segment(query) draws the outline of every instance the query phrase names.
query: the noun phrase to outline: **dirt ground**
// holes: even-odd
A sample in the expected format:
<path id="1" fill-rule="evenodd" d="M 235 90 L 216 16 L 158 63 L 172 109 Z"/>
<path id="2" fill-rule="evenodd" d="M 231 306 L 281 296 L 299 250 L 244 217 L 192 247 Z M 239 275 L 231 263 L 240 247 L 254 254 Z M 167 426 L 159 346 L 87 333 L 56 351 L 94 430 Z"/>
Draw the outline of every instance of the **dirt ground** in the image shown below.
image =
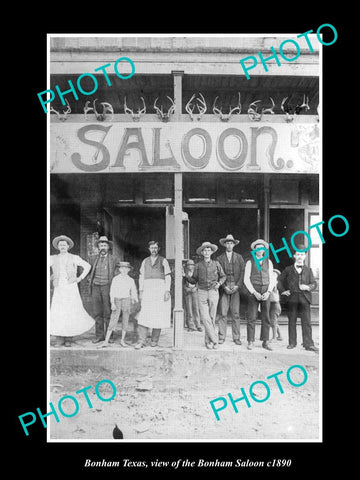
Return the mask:
<path id="1" fill-rule="evenodd" d="M 320 417 L 319 354 L 305 350 L 300 346 L 293 350 L 286 350 L 286 342 L 277 342 L 272 352 L 265 351 L 258 340 L 253 351 L 247 350 L 245 345 L 238 347 L 229 339 L 218 351 L 208 351 L 203 347 L 195 349 L 174 350 L 167 348 L 145 348 L 139 351 L 117 348 L 96 350 L 93 361 L 87 363 L 85 356 L 91 347 L 87 344 L 77 349 L 67 349 L 57 350 L 51 365 L 50 388 L 50 399 L 56 408 L 60 399 L 65 395 L 75 396 L 79 403 L 79 411 L 72 417 L 59 416 L 58 424 L 52 414 L 48 430 L 49 440 L 113 441 L 112 431 L 116 422 L 124 435 L 124 439 L 129 441 L 214 440 L 246 441 L 293 440 L 320 440 Z M 116 386 L 116 396 L 110 401 L 100 401 L 95 392 L 95 386 L 103 379 L 111 380 Z M 267 400 L 258 403 L 250 396 L 249 388 L 252 383 L 261 380 L 267 382 L 271 393 Z M 308 374 L 307 381 L 301 386 L 290 385 L 285 373 L 293 365 L 302 365 Z M 227 407 L 219 412 L 220 420 L 216 419 L 209 402 L 219 397 L 226 397 Z M 245 391 L 252 407 L 247 406 L 244 400 L 237 403 L 238 413 L 233 409 L 228 393 L 235 399 L 241 396 L 241 386 Z M 252 388 L 254 397 L 260 400 L 267 395 L 264 385 L 258 384 Z M 294 383 L 301 383 L 305 377 L 299 368 L 293 368 L 290 377 Z M 112 388 L 105 383 L 99 387 L 100 396 L 111 398 Z M 93 408 L 89 407 L 83 394 L 75 394 L 79 389 L 92 385 L 88 392 Z M 72 399 L 62 401 L 62 409 L 69 414 L 75 411 Z M 280 371 L 284 373 L 277 376 L 283 389 L 282 394 L 274 379 L 265 378 Z M 73 366 L 72 358 L 83 359 Z"/>

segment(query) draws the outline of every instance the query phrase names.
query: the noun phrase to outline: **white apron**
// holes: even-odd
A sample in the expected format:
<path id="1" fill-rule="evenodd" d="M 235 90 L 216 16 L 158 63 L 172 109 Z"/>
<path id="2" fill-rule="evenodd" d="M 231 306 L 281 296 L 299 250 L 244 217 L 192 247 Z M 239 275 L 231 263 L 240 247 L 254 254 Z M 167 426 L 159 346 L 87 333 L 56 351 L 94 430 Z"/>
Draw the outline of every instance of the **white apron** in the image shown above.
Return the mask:
<path id="1" fill-rule="evenodd" d="M 50 313 L 50 335 L 69 337 L 79 335 L 91 329 L 95 323 L 94 319 L 84 309 L 77 282 L 68 283 L 63 261 L 60 261 L 60 274 L 58 286 L 55 287 L 51 304 Z M 80 262 L 80 258 L 77 260 Z"/>
<path id="2" fill-rule="evenodd" d="M 163 279 L 145 279 L 143 286 L 143 294 L 141 302 L 141 309 L 137 317 L 139 324 L 146 327 L 162 329 L 171 327 L 171 299 L 165 302 L 164 297 L 165 291 L 167 290 L 165 280 Z"/>
<path id="3" fill-rule="evenodd" d="M 79 335 L 91 329 L 95 322 L 93 318 L 87 313 L 83 306 L 77 283 L 72 283 L 55 287 L 50 312 L 51 319 L 50 326 L 50 334 L 58 336 L 74 336 Z"/>

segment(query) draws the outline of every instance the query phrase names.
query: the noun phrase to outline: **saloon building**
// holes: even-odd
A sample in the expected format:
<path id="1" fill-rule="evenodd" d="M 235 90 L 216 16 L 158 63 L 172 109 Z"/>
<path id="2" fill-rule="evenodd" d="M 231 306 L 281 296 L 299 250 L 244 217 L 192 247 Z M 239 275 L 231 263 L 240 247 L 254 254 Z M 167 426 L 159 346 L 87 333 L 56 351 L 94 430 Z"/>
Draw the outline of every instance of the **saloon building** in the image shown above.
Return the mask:
<path id="1" fill-rule="evenodd" d="M 321 124 L 319 117 L 319 44 L 314 37 L 312 53 L 304 47 L 296 60 L 276 62 L 273 53 L 284 40 L 284 36 L 156 36 L 49 36 L 49 89 L 56 93 L 52 102 L 49 129 L 50 235 L 67 234 L 75 241 L 74 252 L 86 258 L 95 251 L 95 240 L 104 233 L 112 240 L 114 253 L 133 264 L 136 279 L 141 261 L 148 255 L 147 242 L 156 238 L 173 271 L 174 346 L 181 346 L 183 337 L 182 266 L 185 259 L 196 259 L 196 249 L 204 240 L 219 244 L 219 239 L 230 233 L 241 242 L 235 249 L 246 259 L 250 257 L 250 243 L 259 236 L 281 249 L 284 237 L 289 244 L 292 234 L 321 220 L 319 197 L 321 170 Z M 260 52 L 266 59 L 266 69 L 260 61 L 247 80 L 238 60 Z M 315 237 L 307 259 L 318 279 L 320 267 L 320 244 Z M 287 252 L 278 252 L 280 270 L 290 263 Z M 290 41 L 281 50 L 288 59 L 296 53 Z M 84 304 L 91 309 L 85 285 L 80 284 Z M 62 105 L 60 92 L 69 105 Z M 315 293 L 315 309 L 319 299 Z"/>

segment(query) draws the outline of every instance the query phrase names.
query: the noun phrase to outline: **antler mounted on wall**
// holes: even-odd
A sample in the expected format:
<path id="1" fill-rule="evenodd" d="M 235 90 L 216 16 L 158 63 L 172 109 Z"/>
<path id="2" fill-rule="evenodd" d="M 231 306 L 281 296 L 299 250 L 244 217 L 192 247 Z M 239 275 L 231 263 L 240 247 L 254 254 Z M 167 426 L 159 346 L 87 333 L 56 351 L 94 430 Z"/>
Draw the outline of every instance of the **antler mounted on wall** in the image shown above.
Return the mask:
<path id="1" fill-rule="evenodd" d="M 114 112 L 113 108 L 111 104 L 107 102 L 101 102 L 100 104 L 102 105 L 103 109 L 101 113 L 99 113 L 96 109 L 96 103 L 97 99 L 95 99 L 93 103 L 93 107 L 89 107 L 90 101 L 85 102 L 84 110 L 85 120 L 87 120 L 87 114 L 91 111 L 93 111 L 98 121 L 105 121 L 107 116 L 107 112 L 111 114 L 111 118 L 107 121 L 111 121 L 113 120 Z"/>
<path id="2" fill-rule="evenodd" d="M 258 103 L 262 101 L 261 100 L 257 100 L 249 104 L 248 110 L 247 112 L 250 119 L 250 120 L 255 121 L 260 121 L 262 117 L 262 111 L 260 114 L 258 111 Z"/>
<path id="3" fill-rule="evenodd" d="M 207 106 L 204 97 L 200 92 L 199 94 L 200 99 L 197 96 L 196 100 L 201 104 L 194 104 L 191 108 L 191 103 L 195 98 L 196 94 L 193 94 L 189 101 L 187 103 L 185 107 L 186 112 L 190 115 L 191 120 L 197 119 L 195 120 L 200 121 L 202 116 L 204 115 L 207 110 Z M 199 113 L 196 117 L 193 113 L 193 112 L 196 106 L 197 108 Z"/>
<path id="4" fill-rule="evenodd" d="M 163 112 L 163 108 L 161 104 L 160 108 L 156 105 L 158 98 L 158 96 L 155 100 L 154 104 L 154 108 L 160 120 L 164 122 L 168 122 L 170 120 L 170 116 L 174 113 L 175 109 L 175 105 L 174 101 L 171 97 L 167 96 L 171 103 L 171 105 L 167 112 Z"/>
<path id="5" fill-rule="evenodd" d="M 230 105 L 229 113 L 225 115 L 222 111 L 221 106 L 220 108 L 216 106 L 216 101 L 217 103 L 218 96 L 215 98 L 213 106 L 213 113 L 219 116 L 220 120 L 224 122 L 225 122 L 229 121 L 232 115 L 236 113 L 236 114 L 240 114 L 241 113 L 240 92 L 238 92 L 238 105 L 233 108 L 232 109 Z"/>
<path id="6" fill-rule="evenodd" d="M 300 104 L 297 104 L 295 108 L 295 114 L 298 115 L 302 113 L 303 111 L 307 111 L 310 110 L 309 101 L 309 97 L 306 97 L 304 93 L 303 100 L 304 101 Z"/>
<path id="7" fill-rule="evenodd" d="M 62 112 L 64 113 L 61 113 L 56 110 L 52 107 L 50 105 L 50 107 L 49 111 L 52 112 L 56 113 L 56 114 L 60 121 L 65 121 L 67 120 L 67 116 L 70 112 L 71 114 L 71 108 L 69 103 L 67 99 L 65 99 L 65 101 L 67 105 L 67 109 Z"/>
<path id="8" fill-rule="evenodd" d="M 286 122 L 292 122 L 294 118 L 294 116 L 310 110 L 309 101 L 309 97 L 306 97 L 306 95 L 303 95 L 303 99 L 302 103 L 298 103 L 294 109 L 288 102 L 288 97 L 283 98 L 281 105 L 281 109 L 285 114 L 285 118 Z"/>
<path id="9" fill-rule="evenodd" d="M 124 98 L 124 112 L 130 114 L 131 114 L 133 121 L 139 121 L 141 117 L 141 115 L 146 113 L 146 106 L 145 101 L 143 97 L 140 97 L 143 103 L 143 108 L 140 108 L 139 106 L 137 113 L 134 113 L 132 109 L 128 108 L 126 102 L 126 95 Z"/>

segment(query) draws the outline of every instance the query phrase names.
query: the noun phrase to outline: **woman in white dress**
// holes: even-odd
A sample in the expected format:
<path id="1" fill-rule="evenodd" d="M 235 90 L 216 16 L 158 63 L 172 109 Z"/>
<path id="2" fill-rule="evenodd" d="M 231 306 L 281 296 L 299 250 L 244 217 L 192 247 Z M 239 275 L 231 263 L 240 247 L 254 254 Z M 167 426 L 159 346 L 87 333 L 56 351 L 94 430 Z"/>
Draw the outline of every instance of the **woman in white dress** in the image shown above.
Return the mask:
<path id="1" fill-rule="evenodd" d="M 50 334 L 59 337 L 56 346 L 71 346 L 71 337 L 82 334 L 90 329 L 94 325 L 95 321 L 84 309 L 77 284 L 86 277 L 90 270 L 91 266 L 79 256 L 67 253 L 74 245 L 73 241 L 64 234 L 55 238 L 52 243 L 54 247 L 59 250 L 59 254 L 50 256 L 50 266 L 52 270 L 52 274 L 51 278 L 54 286 L 54 291 L 50 311 Z M 77 277 L 77 266 L 83 267 L 81 274 Z"/>

